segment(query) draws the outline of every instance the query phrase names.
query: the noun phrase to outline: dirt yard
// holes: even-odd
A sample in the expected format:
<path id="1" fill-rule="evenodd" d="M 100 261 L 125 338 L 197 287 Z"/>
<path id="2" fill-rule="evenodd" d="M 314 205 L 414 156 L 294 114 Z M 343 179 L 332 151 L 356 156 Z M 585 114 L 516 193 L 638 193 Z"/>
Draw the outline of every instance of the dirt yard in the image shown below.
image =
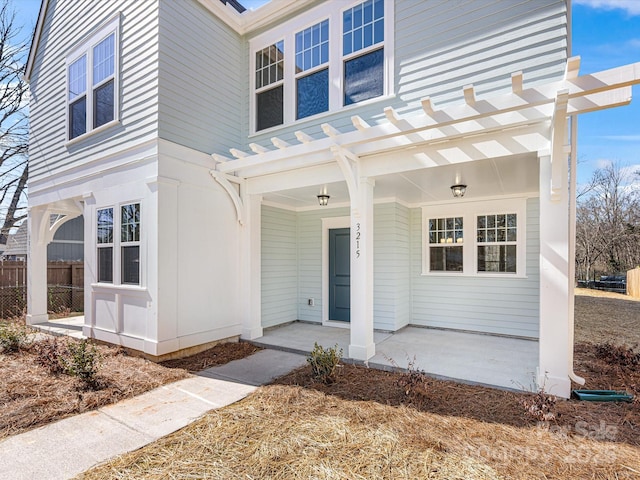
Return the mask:
<path id="1" fill-rule="evenodd" d="M 418 479 L 534 479 L 640 479 L 640 379 L 638 350 L 617 347 L 637 345 L 640 328 L 640 303 L 617 297 L 578 294 L 576 298 L 576 372 L 587 379 L 586 389 L 610 388 L 636 393 L 634 403 L 604 403 L 568 401 L 422 378 L 407 389 L 407 374 L 385 372 L 349 365 L 342 366 L 336 382 L 328 386 L 313 380 L 309 367 L 302 368 L 263 388 L 239 403 L 211 413 L 186 428 L 144 448 L 118 458 L 81 475 L 81 479 L 162 479 L 166 478 L 257 479 L 321 479 Z M 542 422 L 529 413 L 536 404 L 555 418 Z"/>

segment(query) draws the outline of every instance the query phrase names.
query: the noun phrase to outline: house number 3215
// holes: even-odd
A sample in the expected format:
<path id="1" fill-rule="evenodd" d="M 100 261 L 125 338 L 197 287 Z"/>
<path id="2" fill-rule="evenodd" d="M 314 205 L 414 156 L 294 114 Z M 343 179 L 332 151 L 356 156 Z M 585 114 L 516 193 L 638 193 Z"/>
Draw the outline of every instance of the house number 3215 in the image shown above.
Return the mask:
<path id="1" fill-rule="evenodd" d="M 355 236 L 356 242 L 356 258 L 360 258 L 360 247 L 361 231 L 361 227 L 360 223 L 356 223 L 356 232 Z"/>

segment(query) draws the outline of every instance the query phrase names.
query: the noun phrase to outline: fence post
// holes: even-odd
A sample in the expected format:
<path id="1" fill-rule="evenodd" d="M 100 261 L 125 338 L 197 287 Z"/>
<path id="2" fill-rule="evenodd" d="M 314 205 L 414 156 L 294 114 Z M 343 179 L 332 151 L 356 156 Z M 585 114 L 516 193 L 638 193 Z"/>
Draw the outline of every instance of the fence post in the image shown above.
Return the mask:
<path id="1" fill-rule="evenodd" d="M 636 298 L 640 298 L 640 267 L 635 268 L 635 269 L 627 271 L 627 279 L 626 283 L 627 291 L 627 295 Z"/>

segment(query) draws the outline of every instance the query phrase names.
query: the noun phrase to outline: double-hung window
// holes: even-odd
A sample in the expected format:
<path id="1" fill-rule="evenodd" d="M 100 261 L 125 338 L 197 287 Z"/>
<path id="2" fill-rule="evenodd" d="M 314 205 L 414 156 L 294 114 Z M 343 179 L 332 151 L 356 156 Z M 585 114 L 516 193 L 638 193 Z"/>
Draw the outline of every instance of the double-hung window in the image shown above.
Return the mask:
<path id="1" fill-rule="evenodd" d="M 257 105 L 256 130 L 261 130 L 283 124 L 284 78 L 284 67 L 285 63 L 284 54 L 284 41 L 279 41 L 255 53 L 256 55 L 256 70 L 255 74 L 256 84 L 256 103 Z"/>
<path id="2" fill-rule="evenodd" d="M 342 108 L 391 94 L 393 90 L 393 30 L 394 0 L 327 1 L 300 14 L 270 30 L 263 32 L 250 40 L 251 56 L 252 94 L 250 98 L 251 117 L 251 134 L 277 126 L 286 125 L 328 112 L 337 112 Z"/>
<path id="3" fill-rule="evenodd" d="M 505 214 L 499 214 L 481 215 L 477 216 L 477 272 L 496 272 L 515 273 L 517 265 L 517 214 L 513 213 Z"/>
<path id="4" fill-rule="evenodd" d="M 457 202 L 455 204 L 423 206 L 423 274 L 497 276 L 506 277 L 511 276 L 522 277 L 526 276 L 526 198 L 512 198 L 508 200 L 490 200 L 474 202 Z"/>
<path id="5" fill-rule="evenodd" d="M 296 118 L 299 119 L 329 110 L 329 71 L 328 67 L 329 55 L 329 20 L 324 21 L 295 34 L 296 58 L 295 64 L 296 70 Z"/>
<path id="6" fill-rule="evenodd" d="M 384 91 L 384 23 L 384 0 L 368 0 L 343 12 L 343 45 L 344 79 L 344 105 L 348 105 L 383 95 Z"/>
<path id="7" fill-rule="evenodd" d="M 118 37 L 119 17 L 116 17 L 96 33 L 86 40 L 67 57 L 67 96 L 68 140 L 72 140 L 114 122 L 117 117 L 117 83 Z"/>
<path id="8" fill-rule="evenodd" d="M 112 207 L 97 209 L 97 282 L 102 283 L 116 283 L 132 285 L 140 285 L 140 251 L 141 217 L 140 203 L 131 203 L 116 208 Z M 116 225 L 120 228 L 120 236 L 113 234 L 117 232 Z"/>

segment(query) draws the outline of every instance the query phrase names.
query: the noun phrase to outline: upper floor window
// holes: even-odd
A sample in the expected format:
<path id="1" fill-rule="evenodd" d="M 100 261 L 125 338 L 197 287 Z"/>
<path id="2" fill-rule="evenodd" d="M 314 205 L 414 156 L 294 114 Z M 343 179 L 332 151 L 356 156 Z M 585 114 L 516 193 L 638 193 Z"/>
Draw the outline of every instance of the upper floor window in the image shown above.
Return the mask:
<path id="1" fill-rule="evenodd" d="M 260 130 L 274 126 L 279 125 L 283 123 L 283 91 L 284 69 L 284 42 L 280 41 L 263 49 L 256 53 L 257 130 Z"/>
<path id="2" fill-rule="evenodd" d="M 69 54 L 67 58 L 67 98 L 68 140 L 74 139 L 113 122 L 117 117 L 117 54 L 119 17 L 116 17 Z"/>
<path id="3" fill-rule="evenodd" d="M 324 21 L 295 34 L 296 58 L 296 119 L 303 118 L 329 110 L 329 77 L 328 72 L 329 50 L 329 20 Z"/>
<path id="4" fill-rule="evenodd" d="M 326 2 L 250 40 L 253 77 L 253 92 L 251 96 L 252 132 L 257 132 L 271 127 L 290 124 L 296 121 L 386 95 L 392 93 L 393 77 L 393 0 L 367 0 L 358 2 Z"/>
<path id="5" fill-rule="evenodd" d="M 384 42 L 384 0 L 368 0 L 343 12 L 343 45 L 344 67 L 344 105 L 348 105 L 383 95 L 384 91 L 384 49 L 378 47 Z"/>

